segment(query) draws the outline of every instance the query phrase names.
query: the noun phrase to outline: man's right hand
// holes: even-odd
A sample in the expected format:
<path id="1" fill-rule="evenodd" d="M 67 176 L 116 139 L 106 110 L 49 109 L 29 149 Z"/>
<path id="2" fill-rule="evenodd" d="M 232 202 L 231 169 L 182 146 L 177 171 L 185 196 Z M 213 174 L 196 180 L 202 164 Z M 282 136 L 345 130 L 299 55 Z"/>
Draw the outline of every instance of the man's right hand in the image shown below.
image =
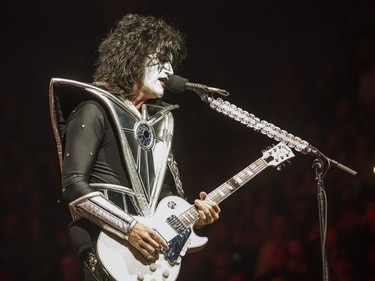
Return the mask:
<path id="1" fill-rule="evenodd" d="M 155 231 L 149 227 L 139 222 L 137 222 L 134 226 L 132 230 L 129 235 L 128 241 L 132 245 L 137 249 L 144 255 L 147 260 L 157 259 L 159 253 L 162 247 L 166 250 L 170 249 L 169 248 L 165 240 Z"/>

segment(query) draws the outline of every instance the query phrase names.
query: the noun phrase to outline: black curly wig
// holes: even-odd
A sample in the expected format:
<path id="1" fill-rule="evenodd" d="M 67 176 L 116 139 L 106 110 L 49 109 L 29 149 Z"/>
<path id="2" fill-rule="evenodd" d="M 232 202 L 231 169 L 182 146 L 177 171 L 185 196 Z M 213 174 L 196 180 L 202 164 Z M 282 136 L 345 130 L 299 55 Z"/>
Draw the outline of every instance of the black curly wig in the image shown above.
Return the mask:
<path id="1" fill-rule="evenodd" d="M 94 75 L 94 84 L 102 86 L 108 90 L 122 95 L 125 97 L 130 97 L 134 83 L 141 83 L 143 80 L 146 61 L 148 55 L 156 53 L 157 51 L 167 54 L 172 54 L 173 58 L 172 65 L 175 69 L 186 56 L 185 39 L 181 32 L 164 21 L 150 16 L 144 16 L 136 14 L 128 14 L 119 21 L 116 26 L 100 44 L 98 51 L 98 58 L 96 62 L 96 69 Z"/>

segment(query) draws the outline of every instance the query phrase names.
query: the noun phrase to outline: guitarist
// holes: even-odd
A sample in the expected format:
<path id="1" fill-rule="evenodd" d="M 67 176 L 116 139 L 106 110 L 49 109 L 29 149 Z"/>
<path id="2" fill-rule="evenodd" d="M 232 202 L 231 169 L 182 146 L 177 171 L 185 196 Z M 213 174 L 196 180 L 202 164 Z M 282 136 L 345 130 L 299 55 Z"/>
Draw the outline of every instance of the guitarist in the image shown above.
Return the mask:
<path id="1" fill-rule="evenodd" d="M 83 262 L 85 280 L 111 280 L 110 276 L 100 264 L 95 249 L 95 242 L 102 229 L 129 241 L 148 260 L 152 261 L 161 248 L 168 249 L 166 242 L 153 229 L 135 220 L 133 215 L 148 216 L 153 214 L 158 202 L 164 197 L 170 195 L 184 196 L 177 166 L 172 154 L 173 118 L 171 111 L 178 106 L 168 104 L 162 101 L 168 78 L 174 73 L 173 68 L 179 65 L 185 57 L 185 42 L 181 32 L 169 25 L 162 19 L 134 14 L 128 14 L 119 21 L 116 26 L 100 44 L 93 83 L 89 84 L 63 79 L 52 79 L 50 87 L 50 104 L 52 124 L 57 144 L 62 175 L 62 198 L 68 203 L 73 220 L 69 227 L 69 233 L 74 251 Z M 219 218 L 220 209 L 217 204 L 205 199 L 207 194 L 200 191 L 200 199 L 194 201 L 200 216 L 194 227 L 200 228 L 212 223 Z"/>

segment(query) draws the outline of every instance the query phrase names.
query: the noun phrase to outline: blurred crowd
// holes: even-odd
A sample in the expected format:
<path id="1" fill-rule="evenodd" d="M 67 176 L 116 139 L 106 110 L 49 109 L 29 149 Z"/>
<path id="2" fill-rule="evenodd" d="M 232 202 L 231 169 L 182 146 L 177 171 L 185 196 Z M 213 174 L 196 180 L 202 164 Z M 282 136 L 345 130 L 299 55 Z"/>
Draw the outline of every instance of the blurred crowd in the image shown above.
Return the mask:
<path id="1" fill-rule="evenodd" d="M 282 68 L 271 70 L 266 78 L 270 94 L 259 101 L 263 112 L 272 111 L 274 120 L 281 116 L 302 134 L 304 138 L 326 155 L 359 172 L 355 177 L 331 166 L 324 180 L 327 196 L 327 257 L 331 281 L 375 281 L 375 155 L 374 151 L 375 61 L 375 1 L 365 0 L 347 8 L 341 30 L 341 40 L 338 51 L 314 63 L 307 73 L 299 70 L 304 61 L 286 63 Z M 0 281 L 28 280 L 33 281 L 71 281 L 82 280 L 81 264 L 72 254 L 66 230 L 70 217 L 67 206 L 60 202 L 60 174 L 48 109 L 48 81 L 39 68 L 21 84 L 18 77 L 12 77 L 1 67 L 1 74 L 6 82 L 3 86 L 4 93 L 18 93 L 4 96 L 0 105 L 0 118 L 3 128 L 0 140 L 0 206 Z M 314 171 L 311 167 L 313 158 L 297 155 L 289 167 L 279 172 L 267 170 L 221 204 L 222 216 L 218 223 L 196 232 L 209 237 L 209 242 L 201 252 L 187 255 L 183 260 L 179 280 L 241 281 L 245 280 L 264 281 L 321 281 L 323 271 L 316 184 Z M 263 143 L 268 143 L 269 139 L 213 112 L 196 111 L 196 114 L 176 114 L 176 144 L 177 158 L 185 188 L 190 199 L 194 199 L 203 185 L 208 192 L 236 173 L 259 157 Z M 203 113 L 210 129 L 195 130 L 196 134 L 192 133 Z M 252 143 L 250 150 L 247 143 Z"/>

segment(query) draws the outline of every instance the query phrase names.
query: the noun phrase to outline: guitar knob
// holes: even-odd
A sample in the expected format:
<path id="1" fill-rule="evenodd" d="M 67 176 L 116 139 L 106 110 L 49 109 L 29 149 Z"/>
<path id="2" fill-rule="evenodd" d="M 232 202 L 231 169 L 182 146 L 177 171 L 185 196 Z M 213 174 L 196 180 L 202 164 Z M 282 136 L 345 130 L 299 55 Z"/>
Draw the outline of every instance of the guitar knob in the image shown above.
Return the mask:
<path id="1" fill-rule="evenodd" d="M 150 266 L 150 270 L 153 272 L 155 272 L 157 268 L 156 264 L 155 263 L 151 263 Z"/>
<path id="2" fill-rule="evenodd" d="M 167 270 L 165 270 L 162 275 L 164 278 L 168 278 L 169 276 L 169 271 Z"/>
<path id="3" fill-rule="evenodd" d="M 144 280 L 144 276 L 142 274 L 138 274 L 137 279 L 139 281 L 143 281 Z"/>

